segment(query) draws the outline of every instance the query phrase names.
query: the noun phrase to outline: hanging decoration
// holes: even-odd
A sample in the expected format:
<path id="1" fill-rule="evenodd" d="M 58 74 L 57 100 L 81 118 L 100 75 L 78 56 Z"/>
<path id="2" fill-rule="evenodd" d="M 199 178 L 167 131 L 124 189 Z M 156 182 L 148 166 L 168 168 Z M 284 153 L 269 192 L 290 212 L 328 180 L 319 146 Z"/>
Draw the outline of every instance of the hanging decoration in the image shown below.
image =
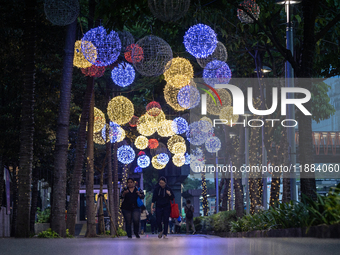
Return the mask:
<path id="1" fill-rule="evenodd" d="M 148 0 L 149 9 L 155 17 L 164 22 L 173 22 L 179 19 L 185 15 L 189 8 L 190 4 L 190 0 L 164 0 L 160 1 L 154 0 Z"/>
<path id="2" fill-rule="evenodd" d="M 124 55 L 125 58 L 129 63 L 138 62 L 142 61 L 144 57 L 143 49 L 137 44 L 131 44 L 126 47 Z M 134 50 L 134 59 L 132 59 L 132 50 Z"/>
<path id="3" fill-rule="evenodd" d="M 229 105 L 224 107 L 223 107 L 220 112 L 219 117 L 221 119 L 229 121 L 227 125 L 231 125 L 231 123 L 236 123 L 238 121 L 239 117 L 239 115 L 235 114 L 234 116 L 233 111 L 233 107 Z"/>
<path id="4" fill-rule="evenodd" d="M 111 31 L 108 35 L 104 27 L 100 26 L 90 30 L 86 33 L 82 39 L 82 43 L 81 45 L 83 53 L 86 59 L 94 65 L 101 66 L 107 66 L 115 62 L 120 54 L 121 48 L 121 42 L 118 35 L 115 31 Z M 86 54 L 88 45 L 84 42 L 90 42 L 96 47 L 97 51 L 97 57 L 95 61 L 93 61 L 93 56 Z"/>
<path id="5" fill-rule="evenodd" d="M 45 0 L 44 7 L 44 9 L 46 17 L 52 24 L 61 26 L 65 26 L 70 24 L 74 22 L 78 16 L 79 14 L 79 4 L 78 0 Z"/>
<path id="6" fill-rule="evenodd" d="M 139 118 L 137 116 L 133 116 L 130 121 L 129 124 L 131 127 L 136 127 L 137 126 L 139 122 Z"/>
<path id="7" fill-rule="evenodd" d="M 160 164 L 157 160 L 158 155 L 156 155 L 152 158 L 151 163 L 152 161 L 152 165 L 155 169 L 160 170 L 164 168 L 165 168 L 166 164 Z"/>
<path id="8" fill-rule="evenodd" d="M 147 138 L 144 136 L 138 136 L 135 141 L 134 143 L 137 149 L 142 150 L 146 149 L 148 146 L 148 142 L 149 142 L 148 138 Z"/>
<path id="9" fill-rule="evenodd" d="M 118 141 L 123 140 L 125 136 L 125 132 L 117 123 L 111 121 L 109 125 L 106 124 L 103 128 L 102 131 L 102 136 L 104 140 L 105 140 L 109 139 L 111 143 L 120 142 Z M 108 128 L 109 136 L 107 139 L 106 136 L 107 130 Z M 123 130 L 124 131 L 124 135 L 123 132 Z M 123 139 L 122 138 L 123 136 Z"/>
<path id="10" fill-rule="evenodd" d="M 227 51 L 225 46 L 220 42 L 218 42 L 214 52 L 210 55 L 204 58 L 198 58 L 196 59 L 198 64 L 203 68 L 206 68 L 207 64 L 215 60 L 216 60 L 220 61 L 213 66 L 208 67 L 217 69 L 221 67 L 222 65 L 222 63 L 220 62 L 226 62 L 228 57 Z"/>
<path id="11" fill-rule="evenodd" d="M 138 156 L 145 155 L 145 152 L 144 151 L 140 151 L 138 154 Z"/>
<path id="12" fill-rule="evenodd" d="M 166 165 L 169 161 L 170 160 L 168 154 L 164 153 L 161 153 L 157 155 L 157 159 L 158 163 L 163 164 L 161 165 L 165 164 Z"/>
<path id="13" fill-rule="evenodd" d="M 198 146 L 204 144 L 206 140 L 209 136 L 209 132 L 204 132 L 206 131 L 202 130 L 202 126 L 197 122 L 190 123 L 188 131 L 186 133 L 187 139 L 190 143 L 191 144 Z"/>
<path id="14" fill-rule="evenodd" d="M 185 155 L 185 160 L 184 164 L 187 165 L 191 164 L 190 163 L 190 154 L 186 153 L 185 153 L 184 157 Z"/>
<path id="15" fill-rule="evenodd" d="M 124 164 L 129 164 L 133 161 L 135 157 L 135 153 L 131 146 L 127 145 L 123 145 L 117 149 L 117 155 L 118 161 Z"/>
<path id="16" fill-rule="evenodd" d="M 81 40 L 77 40 L 75 43 L 74 52 L 73 65 L 79 68 L 87 68 L 91 66 L 93 65 L 87 60 L 85 58 L 82 52 L 81 45 Z M 86 48 L 92 52 L 91 56 L 93 56 L 94 60 L 94 62 L 97 56 L 96 50 L 92 43 L 90 42 L 83 42 L 89 44 Z"/>
<path id="17" fill-rule="evenodd" d="M 105 145 L 105 140 L 103 139 L 101 131 L 100 131 L 96 133 L 94 133 L 93 138 L 93 142 L 100 145 Z"/>
<path id="18" fill-rule="evenodd" d="M 111 121 L 115 122 L 120 125 L 123 125 L 129 122 L 134 115 L 134 108 L 133 104 L 130 100 L 123 96 L 118 96 L 116 97 L 115 97 L 109 102 L 107 110 L 107 113 Z"/>
<path id="19" fill-rule="evenodd" d="M 91 65 L 90 67 L 84 68 L 81 69 L 81 72 L 86 76 L 97 78 L 102 77 L 104 74 L 106 69 L 104 68 L 106 67 Z"/>
<path id="20" fill-rule="evenodd" d="M 104 127 L 106 123 L 106 121 L 104 113 L 99 109 L 95 107 L 94 108 L 94 128 L 93 126 L 94 133 L 100 132 Z"/>
<path id="21" fill-rule="evenodd" d="M 214 137 L 210 137 L 206 140 L 205 145 L 206 150 L 211 153 L 214 153 L 220 150 L 221 148 L 221 142 L 219 138 L 215 136 Z"/>
<path id="22" fill-rule="evenodd" d="M 150 164 L 150 158 L 146 155 L 141 155 L 143 156 L 139 156 L 137 160 L 137 163 L 139 167 L 143 168 L 147 168 Z"/>
<path id="23" fill-rule="evenodd" d="M 184 154 L 175 154 L 172 158 L 172 160 L 175 166 L 179 167 L 183 166 L 185 162 L 185 158 Z"/>
<path id="24" fill-rule="evenodd" d="M 213 123 L 211 119 L 206 116 L 203 117 L 199 120 L 202 121 L 206 121 L 210 123 L 212 126 L 213 124 Z"/>
<path id="25" fill-rule="evenodd" d="M 139 122 L 137 126 L 137 130 L 140 134 L 145 136 L 149 136 L 153 135 L 156 131 L 157 129 L 157 125 L 156 121 L 153 117 L 146 113 L 139 118 Z"/>
<path id="26" fill-rule="evenodd" d="M 199 105 L 200 101 L 200 94 L 197 88 L 189 85 L 182 87 L 178 93 L 177 98 L 178 104 L 182 107 L 186 109 L 190 109 L 194 108 Z"/>
<path id="27" fill-rule="evenodd" d="M 120 136 L 118 138 L 117 143 L 121 142 L 125 139 L 126 135 L 126 134 L 125 130 L 121 127 L 119 127 L 120 132 Z"/>
<path id="28" fill-rule="evenodd" d="M 243 7 L 247 12 L 252 14 L 253 17 L 257 20 L 258 20 L 260 13 L 260 9 L 259 5 L 256 4 L 255 0 L 246 0 L 240 4 L 240 7 Z M 254 23 L 254 21 L 246 12 L 241 9 L 237 9 L 237 16 L 242 23 Z"/>
<path id="29" fill-rule="evenodd" d="M 158 124 L 157 131 L 159 136 L 164 137 L 169 137 L 175 135 L 172 128 L 173 122 L 172 120 L 163 120 Z"/>
<path id="30" fill-rule="evenodd" d="M 125 31 L 119 31 L 117 32 L 120 40 L 121 42 L 121 54 L 124 54 L 127 47 L 134 43 L 134 38 L 132 34 L 128 31 L 124 30 Z"/>
<path id="31" fill-rule="evenodd" d="M 209 85 L 215 88 L 215 84 L 228 84 L 231 78 L 232 74 L 230 69 L 227 63 L 217 60 L 213 60 L 207 64 L 203 71 L 203 78 L 205 82 Z"/>
<path id="32" fill-rule="evenodd" d="M 113 69 L 111 72 L 111 77 L 112 79 L 115 84 L 121 87 L 126 87 L 132 84 L 135 78 L 135 71 L 132 65 L 131 65 L 127 63 L 119 63 L 117 67 L 113 68 Z"/>
<path id="33" fill-rule="evenodd" d="M 217 36 L 213 29 L 206 25 L 202 24 L 198 24 L 189 28 L 186 32 L 184 36 L 184 44 L 187 51 L 192 55 L 197 58 L 205 58 L 213 53 L 217 45 Z"/>
<path id="34" fill-rule="evenodd" d="M 169 63 L 170 67 L 169 69 L 164 72 L 164 80 L 173 87 L 180 88 L 189 84 L 191 79 L 194 77 L 193 67 L 190 62 L 190 61 L 184 58 L 178 57 L 177 58 L 173 58 L 171 63 Z"/>
<path id="35" fill-rule="evenodd" d="M 171 66 L 171 62 L 173 54 L 170 45 L 162 39 L 155 36 L 151 35 L 143 38 L 139 40 L 136 44 L 140 46 L 143 50 L 143 59 L 141 55 L 140 50 L 135 47 L 132 50 L 132 58 L 133 64 L 136 70 L 141 74 L 145 76 L 157 76 L 163 74 Z M 137 60 L 142 59 L 139 61 Z"/>
<path id="36" fill-rule="evenodd" d="M 197 149 L 193 149 L 191 153 L 193 157 L 194 156 L 196 159 L 202 159 L 204 155 L 203 153 L 204 153 L 202 149 L 199 147 L 195 148 Z"/>
<path id="37" fill-rule="evenodd" d="M 179 143 L 177 142 L 184 143 L 185 145 L 185 141 L 184 138 L 178 135 L 175 135 L 173 136 L 168 140 L 167 145 L 168 148 L 171 153 L 172 149 L 172 148 L 174 144 Z"/>
<path id="38" fill-rule="evenodd" d="M 134 169 L 134 173 L 142 173 L 143 171 L 143 169 L 139 166 L 138 166 Z"/>
<path id="39" fill-rule="evenodd" d="M 200 160 L 196 157 L 192 155 L 191 154 L 190 163 L 190 169 L 194 172 L 202 172 L 204 168 L 205 165 L 204 160 Z"/>
<path id="40" fill-rule="evenodd" d="M 232 100 L 230 95 L 228 91 L 225 89 L 216 89 L 216 91 L 220 97 L 222 104 L 222 106 L 220 103 L 216 95 L 210 89 L 209 91 L 213 96 L 216 102 L 215 104 L 214 100 L 210 97 L 211 96 L 207 97 L 207 112 L 213 115 L 219 115 L 222 108 L 223 107 L 230 105 L 231 105 Z"/>
<path id="41" fill-rule="evenodd" d="M 180 106 L 177 100 L 177 97 L 180 90 L 179 88 L 176 88 L 168 84 L 166 84 L 166 86 L 164 88 L 164 97 L 168 105 L 169 105 L 176 111 L 182 111 L 186 110 L 186 109 Z"/>
<path id="42" fill-rule="evenodd" d="M 158 116 L 161 112 L 162 109 L 160 104 L 158 102 L 154 101 L 153 101 L 149 103 L 148 103 L 146 107 L 146 110 L 148 114 L 154 117 Z"/>
<path id="43" fill-rule="evenodd" d="M 213 128 L 212 124 L 208 121 L 204 120 L 200 120 L 196 123 L 198 123 L 198 128 L 204 132 L 208 132 Z"/>
<path id="44" fill-rule="evenodd" d="M 186 147 L 185 143 L 179 142 L 178 142 L 174 144 L 171 149 L 170 152 L 174 154 L 184 154 L 186 151 Z"/>
<path id="45" fill-rule="evenodd" d="M 158 147 L 159 143 L 157 139 L 149 139 L 148 143 L 148 147 L 151 149 L 156 149 Z"/>
<path id="46" fill-rule="evenodd" d="M 174 119 L 172 123 L 172 131 L 176 134 L 181 134 L 185 133 L 188 129 L 188 124 L 186 120 L 185 119 L 181 117 L 178 117 Z"/>

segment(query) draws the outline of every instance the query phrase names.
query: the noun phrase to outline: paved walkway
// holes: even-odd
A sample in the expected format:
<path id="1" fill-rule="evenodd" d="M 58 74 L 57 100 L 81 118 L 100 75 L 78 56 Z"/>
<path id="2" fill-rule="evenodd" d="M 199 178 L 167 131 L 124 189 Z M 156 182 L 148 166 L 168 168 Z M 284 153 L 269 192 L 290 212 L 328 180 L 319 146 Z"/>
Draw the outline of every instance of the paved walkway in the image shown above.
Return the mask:
<path id="1" fill-rule="evenodd" d="M 158 239 L 156 235 L 148 235 L 140 237 L 141 239 L 123 237 L 117 238 L 92 238 L 56 239 L 42 239 L 38 238 L 24 239 L 16 239 L 12 238 L 0 239 L 0 254 L 3 255 L 105 255 L 174 255 L 180 254 L 187 255 L 273 255 L 298 255 L 302 254 L 311 255 L 333 255 L 340 254 L 340 239 L 334 239 L 293 238 L 223 238 L 211 236 L 199 235 L 192 236 L 180 235 L 170 235 L 168 239 Z"/>

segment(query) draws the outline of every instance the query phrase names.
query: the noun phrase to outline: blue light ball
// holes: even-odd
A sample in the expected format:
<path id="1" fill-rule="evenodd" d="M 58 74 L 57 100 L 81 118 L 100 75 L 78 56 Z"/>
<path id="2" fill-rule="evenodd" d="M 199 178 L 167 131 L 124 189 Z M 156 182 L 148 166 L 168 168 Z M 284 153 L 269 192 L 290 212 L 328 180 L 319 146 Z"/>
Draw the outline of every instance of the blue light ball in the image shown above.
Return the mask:
<path id="1" fill-rule="evenodd" d="M 142 168 L 138 166 L 134 169 L 134 173 L 141 173 L 142 172 Z"/>
<path id="2" fill-rule="evenodd" d="M 186 109 L 190 109 L 194 108 L 199 105 L 200 101 L 200 94 L 197 88 L 196 88 L 192 86 L 188 85 L 183 87 L 182 87 L 178 93 L 177 98 L 177 100 L 180 106 Z"/>
<path id="3" fill-rule="evenodd" d="M 111 121 L 110 123 L 109 134 L 109 138 L 111 143 L 114 143 L 120 140 L 121 139 L 122 131 L 121 126 L 116 123 Z M 105 142 L 106 140 L 106 126 L 105 124 L 102 130 L 102 137 Z"/>
<path id="4" fill-rule="evenodd" d="M 219 138 L 215 136 L 213 137 L 211 137 L 206 140 L 205 145 L 207 151 L 211 153 L 214 153 L 220 150 L 221 148 L 221 142 Z"/>
<path id="5" fill-rule="evenodd" d="M 126 87 L 132 84 L 135 78 L 135 71 L 132 65 L 128 63 L 121 63 L 111 71 L 111 77 L 114 83 L 121 87 Z"/>
<path id="6" fill-rule="evenodd" d="M 127 145 L 122 145 L 124 146 L 119 147 L 117 151 L 117 155 L 118 161 L 124 164 L 129 164 L 133 161 L 135 157 L 135 153 L 131 146 Z"/>
<path id="7" fill-rule="evenodd" d="M 169 161 L 170 160 L 168 154 L 164 153 L 160 153 L 159 155 L 158 153 L 157 159 L 158 163 L 163 164 L 161 165 L 166 165 Z"/>
<path id="8" fill-rule="evenodd" d="M 197 25 L 190 27 L 185 34 L 184 39 L 184 44 L 187 51 L 192 55 L 197 58 L 205 58 L 210 55 L 214 52 L 217 45 L 217 38 L 216 34 L 213 29 L 206 25 L 202 24 L 197 24 Z"/>
<path id="9" fill-rule="evenodd" d="M 186 153 L 185 154 L 185 163 L 183 164 L 188 165 L 190 164 L 190 154 Z"/>
<path id="10" fill-rule="evenodd" d="M 138 157 L 137 161 L 137 165 L 142 168 L 147 168 L 150 164 L 150 158 L 146 155 L 142 155 Z"/>
<path id="11" fill-rule="evenodd" d="M 174 119 L 172 123 L 172 128 L 173 132 L 177 134 L 181 134 L 185 133 L 188 129 L 188 124 L 186 120 L 185 119 L 181 117 L 178 117 Z"/>
<path id="12" fill-rule="evenodd" d="M 217 84 L 228 84 L 231 78 L 232 74 L 230 69 L 227 63 L 218 60 L 214 60 L 214 61 L 209 62 L 206 66 L 203 71 L 203 78 L 205 82 L 209 85 L 213 87 Z"/>
<path id="13" fill-rule="evenodd" d="M 104 27 L 100 26 L 90 30 L 86 33 L 82 39 L 82 43 L 81 45 L 84 56 L 91 64 L 98 66 L 107 66 L 115 62 L 120 54 L 121 48 L 121 42 L 118 33 L 111 31 L 108 35 Z M 93 56 L 93 51 L 87 49 L 87 43 L 84 42 L 91 42 L 95 47 L 97 51 L 97 57 L 96 60 Z"/>
<path id="14" fill-rule="evenodd" d="M 190 124 L 189 127 L 188 131 L 186 133 L 187 139 L 190 143 L 191 144 L 198 146 L 204 144 L 207 139 L 209 136 L 207 131 L 202 130 L 198 122 L 194 122 Z"/>

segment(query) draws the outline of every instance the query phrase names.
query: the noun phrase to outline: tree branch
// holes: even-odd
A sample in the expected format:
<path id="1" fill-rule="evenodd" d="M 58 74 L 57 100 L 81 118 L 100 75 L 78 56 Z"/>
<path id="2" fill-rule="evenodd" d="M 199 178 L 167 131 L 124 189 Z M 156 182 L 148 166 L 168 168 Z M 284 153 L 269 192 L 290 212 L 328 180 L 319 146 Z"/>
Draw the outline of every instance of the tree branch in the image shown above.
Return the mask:
<path id="1" fill-rule="evenodd" d="M 322 37 L 324 37 L 327 32 L 335 25 L 340 21 L 340 12 L 338 15 L 333 18 L 333 20 L 332 20 L 320 31 L 315 35 L 315 42 L 319 41 Z"/>

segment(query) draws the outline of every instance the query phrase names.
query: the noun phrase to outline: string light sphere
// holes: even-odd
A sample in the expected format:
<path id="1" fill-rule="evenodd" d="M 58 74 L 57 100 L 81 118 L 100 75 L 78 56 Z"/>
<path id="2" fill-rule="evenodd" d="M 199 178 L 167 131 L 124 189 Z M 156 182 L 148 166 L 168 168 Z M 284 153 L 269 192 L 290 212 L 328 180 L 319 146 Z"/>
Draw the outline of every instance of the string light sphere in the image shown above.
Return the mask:
<path id="1" fill-rule="evenodd" d="M 146 155 L 141 155 L 143 156 L 139 156 L 137 159 L 137 165 L 142 168 L 147 168 L 150 164 L 150 158 Z"/>
<path id="2" fill-rule="evenodd" d="M 185 162 L 185 158 L 184 154 L 175 154 L 172 158 L 173 164 L 178 167 L 179 167 L 183 166 Z"/>
<path id="3" fill-rule="evenodd" d="M 178 94 L 180 90 L 180 88 L 176 88 L 168 84 L 167 83 L 163 90 L 164 94 L 164 97 L 168 105 L 172 107 L 175 111 L 182 111 L 186 110 L 186 109 L 179 105 L 177 98 Z"/>
<path id="4" fill-rule="evenodd" d="M 194 108 L 199 105 L 200 101 L 200 94 L 197 88 L 189 85 L 182 87 L 178 93 L 177 98 L 178 104 L 182 107 L 186 109 L 190 109 Z"/>
<path id="5" fill-rule="evenodd" d="M 121 42 L 121 53 L 124 54 L 127 47 L 134 43 L 134 41 L 135 41 L 133 36 L 129 31 L 123 30 L 125 31 L 119 31 L 117 32 L 120 40 Z"/>
<path id="6" fill-rule="evenodd" d="M 101 66 L 107 66 L 115 62 L 120 54 L 121 48 L 121 42 L 118 35 L 115 31 L 111 31 L 108 35 L 104 27 L 100 26 L 90 30 L 86 33 L 82 39 L 82 43 L 81 45 L 85 58 L 94 65 Z M 84 43 L 85 41 L 90 42 L 96 47 L 97 51 L 97 57 L 95 61 L 93 61 L 93 56 L 86 54 L 87 50 L 86 51 L 87 44 Z"/>
<path id="7" fill-rule="evenodd" d="M 166 164 L 165 165 L 169 162 L 170 159 L 169 156 L 165 153 L 161 153 L 157 155 L 157 159 L 158 163 L 162 164 L 162 165 Z"/>
<path id="8" fill-rule="evenodd" d="M 194 122 L 190 124 L 187 132 L 186 133 L 187 139 L 190 143 L 191 144 L 198 146 L 204 144 L 206 140 L 209 136 L 208 132 L 203 131 L 201 126 L 198 122 Z"/>
<path id="9" fill-rule="evenodd" d="M 175 135 L 170 138 L 169 139 L 167 143 L 167 146 L 170 152 L 172 151 L 172 148 L 174 144 L 179 143 L 184 143 L 185 145 L 185 141 L 183 137 L 178 135 Z"/>
<path id="10" fill-rule="evenodd" d="M 211 137 L 206 140 L 205 145 L 206 150 L 211 153 L 214 153 L 220 150 L 221 148 L 221 142 L 219 138 L 215 136 L 213 137 Z"/>
<path id="11" fill-rule="evenodd" d="M 144 136 L 138 136 L 135 141 L 134 143 L 137 149 L 142 150 L 146 149 L 148 146 L 148 142 L 149 142 L 148 138 L 147 138 Z"/>
<path id="12" fill-rule="evenodd" d="M 159 114 L 157 116 L 153 117 L 153 121 L 154 121 L 156 126 L 158 127 L 160 124 L 161 123 L 166 120 L 166 117 L 163 111 L 161 110 Z"/>
<path id="13" fill-rule="evenodd" d="M 100 145 L 105 145 L 105 140 L 103 139 L 101 131 L 100 131 L 96 133 L 94 133 L 93 138 L 93 142 Z"/>
<path id="14" fill-rule="evenodd" d="M 143 49 L 143 58 L 141 58 L 140 50 L 135 47 L 132 50 L 132 58 L 133 64 L 136 70 L 141 74 L 145 76 L 157 76 L 163 74 L 171 66 L 171 62 L 173 54 L 170 45 L 162 39 L 155 36 L 151 35 L 143 38 L 139 40 L 136 44 Z M 142 59 L 139 61 L 137 60 Z"/>
<path id="15" fill-rule="evenodd" d="M 150 0 L 148 2 L 149 8 L 153 15 L 160 20 L 164 22 L 172 22 L 177 20 L 184 16 L 188 10 L 190 5 L 190 0 L 164 0 L 160 1 Z"/>
<path id="16" fill-rule="evenodd" d="M 159 136 L 164 137 L 169 137 L 175 135 L 175 134 L 172 127 L 173 125 L 173 121 L 171 120 L 164 120 L 158 124 L 157 131 Z"/>
<path id="17" fill-rule="evenodd" d="M 106 68 L 102 66 L 98 66 L 92 65 L 90 67 L 84 68 L 81 69 L 81 72 L 86 76 L 97 78 L 102 77 L 104 75 Z"/>
<path id="18" fill-rule="evenodd" d="M 132 84 L 135 78 L 135 71 L 132 65 L 131 65 L 127 63 L 119 63 L 117 67 L 113 68 L 113 69 L 111 72 L 111 77 L 114 83 L 121 87 L 126 87 Z"/>
<path id="19" fill-rule="evenodd" d="M 126 134 L 125 130 L 121 127 L 119 127 L 120 133 L 120 135 L 117 140 L 117 143 L 121 142 L 125 139 L 126 135 Z"/>
<path id="20" fill-rule="evenodd" d="M 133 104 L 130 100 L 123 96 L 118 96 L 116 97 L 115 97 L 109 102 L 107 110 L 107 113 L 111 121 L 115 122 L 120 125 L 123 125 L 129 122 L 134 115 L 134 108 Z"/>
<path id="21" fill-rule="evenodd" d="M 81 40 L 77 40 L 75 43 L 74 52 L 73 65 L 79 68 L 87 68 L 91 66 L 93 65 L 87 60 L 85 58 L 82 52 L 81 45 Z M 97 56 L 95 47 L 93 45 L 91 42 L 83 42 L 86 43 L 91 44 L 88 48 L 88 49 L 92 49 L 92 51 L 94 51 L 92 55 L 95 59 L 93 60 L 95 60 Z"/>
<path id="22" fill-rule="evenodd" d="M 196 147 L 198 148 L 192 150 L 192 156 L 196 157 L 194 158 L 192 159 L 202 159 L 204 155 L 204 154 L 203 150 L 199 147 Z"/>
<path id="23" fill-rule="evenodd" d="M 201 118 L 200 121 L 206 121 L 210 123 L 212 126 L 213 124 L 213 123 L 211 119 L 205 116 Z"/>
<path id="24" fill-rule="evenodd" d="M 197 58 L 205 58 L 210 55 L 214 52 L 217 45 L 217 36 L 213 29 L 206 25 L 202 24 L 198 24 L 189 28 L 186 32 L 184 38 L 184 44 L 187 51 L 192 55 Z"/>
<path id="25" fill-rule="evenodd" d="M 104 127 L 106 123 L 106 121 L 104 113 L 99 109 L 95 107 L 94 108 L 94 133 L 100 132 Z"/>
<path id="26" fill-rule="evenodd" d="M 118 161 L 124 164 L 129 164 L 133 161 L 135 157 L 135 153 L 131 146 L 127 145 L 122 145 L 124 146 L 119 147 L 117 151 L 117 157 Z"/>
<path id="27" fill-rule="evenodd" d="M 213 60 L 207 64 L 203 71 L 203 78 L 205 82 L 209 85 L 213 87 L 217 84 L 228 84 L 231 78 L 232 74 L 230 69 L 227 63 L 217 60 Z"/>
<path id="28" fill-rule="evenodd" d="M 74 22 L 78 16 L 79 14 L 79 4 L 78 0 L 45 0 L 44 7 L 44 9 L 46 17 L 52 24 L 61 26 L 65 26 L 70 24 Z"/>
<path id="29" fill-rule="evenodd" d="M 196 59 L 198 64 L 203 68 L 206 68 L 207 64 L 215 60 L 221 61 L 216 64 L 213 66 L 207 67 L 209 68 L 213 68 L 217 69 L 221 67 L 222 65 L 222 63 L 221 62 L 226 62 L 228 57 L 227 51 L 225 46 L 220 42 L 218 42 L 214 52 L 210 55 L 204 58 L 198 58 Z"/>
<path id="30" fill-rule="evenodd" d="M 184 164 L 187 165 L 191 164 L 190 163 L 190 158 L 191 158 L 190 154 L 186 153 L 185 153 L 184 157 L 185 155 L 185 160 Z"/>
<path id="31" fill-rule="evenodd" d="M 239 5 L 244 8 L 247 12 L 243 11 L 242 9 L 237 9 L 237 16 L 242 23 L 253 23 L 254 21 L 246 12 L 251 13 L 256 20 L 258 20 L 260 13 L 260 9 L 259 5 L 256 4 L 255 0 L 246 0 Z"/>
<path id="32" fill-rule="evenodd" d="M 190 165 L 190 169 L 194 172 L 201 172 L 204 168 L 205 164 L 204 161 L 202 161 L 198 160 L 195 156 L 191 155 Z"/>
<path id="33" fill-rule="evenodd" d="M 148 103 L 146 107 L 146 110 L 148 114 L 154 117 L 158 116 L 161 112 L 162 108 L 160 104 L 158 103 L 159 102 L 153 101 L 149 103 Z"/>
<path id="34" fill-rule="evenodd" d="M 185 133 L 188 129 L 188 123 L 185 119 L 181 117 L 178 117 L 174 119 L 172 123 L 172 131 L 176 134 L 181 134 Z"/>
<path id="35" fill-rule="evenodd" d="M 208 122 L 210 121 L 202 120 L 200 120 L 196 123 L 198 123 L 198 127 L 200 131 L 201 130 L 204 132 L 208 132 L 213 128 L 212 123 Z"/>
<path id="36" fill-rule="evenodd" d="M 129 63 L 138 62 L 142 61 L 144 57 L 143 49 L 137 44 L 131 44 L 126 47 L 124 55 L 125 58 Z M 134 58 L 133 60 L 132 58 L 132 51 L 133 49 L 135 53 Z"/>
<path id="37" fill-rule="evenodd" d="M 230 95 L 228 91 L 224 89 L 216 89 L 216 91 L 220 97 L 222 104 L 222 106 L 219 101 L 219 100 L 212 90 L 209 90 L 209 91 L 213 96 L 216 102 L 216 105 L 213 99 L 209 96 L 208 98 L 207 96 L 207 112 L 213 115 L 219 115 L 222 108 L 223 107 L 230 105 L 231 105 L 232 100 Z"/>
<path id="38" fill-rule="evenodd" d="M 134 173 L 142 173 L 143 170 L 142 169 L 140 166 L 138 166 L 134 169 Z"/>
<path id="39" fill-rule="evenodd" d="M 142 135 L 147 137 L 152 135 L 156 132 L 157 128 L 156 126 L 151 125 L 147 123 L 139 123 L 137 126 L 137 131 Z"/>
<path id="40" fill-rule="evenodd" d="M 164 168 L 165 168 L 166 164 L 160 164 L 157 160 L 158 155 L 155 155 L 152 159 L 151 161 L 152 165 L 155 169 L 160 170 Z"/>
<path id="41" fill-rule="evenodd" d="M 156 149 L 159 145 L 159 143 L 157 139 L 149 139 L 148 142 L 148 147 L 151 149 Z"/>
<path id="42" fill-rule="evenodd" d="M 144 151 L 140 151 L 138 154 L 138 156 L 145 155 L 145 152 Z"/>
<path id="43" fill-rule="evenodd" d="M 121 139 L 123 135 L 123 131 L 124 131 L 124 135 L 123 140 L 125 136 L 125 132 L 117 123 L 111 122 L 110 123 L 108 126 L 107 124 L 103 127 L 102 132 L 102 136 L 104 140 L 105 140 L 109 139 L 111 143 L 119 142 L 119 141 L 123 139 Z M 109 134 L 108 138 L 106 138 L 107 132 L 107 128 L 108 130 L 108 134 Z"/>
<path id="44" fill-rule="evenodd" d="M 139 122 L 139 118 L 137 116 L 133 116 L 130 121 L 129 124 L 131 127 L 136 127 L 137 126 Z"/>
<path id="45" fill-rule="evenodd" d="M 233 111 L 233 107 L 231 106 L 226 106 L 221 109 L 219 116 L 220 119 L 226 120 L 228 121 L 227 125 L 231 125 L 231 123 L 234 123 L 238 121 L 239 117 L 239 115 L 235 114 L 234 116 Z"/>
<path id="46" fill-rule="evenodd" d="M 184 154 L 186 151 L 186 147 L 185 143 L 179 142 L 177 143 L 175 143 L 172 147 L 171 152 L 174 154 Z"/>
<path id="47" fill-rule="evenodd" d="M 194 77 L 193 67 L 190 62 L 190 61 L 184 58 L 178 57 L 174 58 L 173 58 L 171 63 L 169 63 L 170 67 L 169 69 L 164 72 L 164 80 L 166 80 L 171 86 L 181 88 L 189 84 L 191 79 Z"/>

